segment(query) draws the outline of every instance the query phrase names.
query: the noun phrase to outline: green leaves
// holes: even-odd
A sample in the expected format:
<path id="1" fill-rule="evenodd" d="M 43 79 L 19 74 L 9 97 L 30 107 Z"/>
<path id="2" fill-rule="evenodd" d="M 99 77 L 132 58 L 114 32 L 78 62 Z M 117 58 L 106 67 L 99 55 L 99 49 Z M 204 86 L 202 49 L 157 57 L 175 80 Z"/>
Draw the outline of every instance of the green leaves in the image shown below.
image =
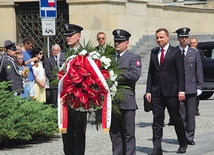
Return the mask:
<path id="1" fill-rule="evenodd" d="M 46 105 L 37 101 L 33 101 L 29 99 L 22 99 L 18 96 L 14 96 L 12 92 L 5 91 L 6 86 L 7 88 L 8 83 L 4 82 L 1 82 L 0 85 L 0 127 L 0 145 L 12 142 L 25 142 L 35 139 L 33 138 L 44 137 L 42 138 L 51 136 L 57 132 L 57 110 L 52 108 L 51 109 L 51 105 Z"/>

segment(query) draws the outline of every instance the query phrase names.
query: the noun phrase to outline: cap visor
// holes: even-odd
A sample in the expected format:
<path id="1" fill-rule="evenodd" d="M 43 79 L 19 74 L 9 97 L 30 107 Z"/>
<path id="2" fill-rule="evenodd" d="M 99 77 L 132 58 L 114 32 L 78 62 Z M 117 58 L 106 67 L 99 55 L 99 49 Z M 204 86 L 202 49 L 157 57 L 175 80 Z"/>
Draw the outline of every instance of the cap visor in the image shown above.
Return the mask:
<path id="1" fill-rule="evenodd" d="M 76 33 L 78 32 L 73 31 L 75 32 L 64 33 L 65 37 L 67 35 L 71 35 Z"/>

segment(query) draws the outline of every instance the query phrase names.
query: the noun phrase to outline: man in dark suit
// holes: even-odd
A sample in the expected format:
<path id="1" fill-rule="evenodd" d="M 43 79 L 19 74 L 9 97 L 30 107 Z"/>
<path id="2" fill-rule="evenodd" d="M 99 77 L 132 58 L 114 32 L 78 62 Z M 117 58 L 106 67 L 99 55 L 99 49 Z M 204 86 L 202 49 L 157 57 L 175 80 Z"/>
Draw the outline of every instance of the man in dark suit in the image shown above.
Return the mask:
<path id="1" fill-rule="evenodd" d="M 96 49 L 99 53 L 112 58 L 114 55 L 115 57 L 115 49 L 111 46 L 106 43 L 107 37 L 106 39 L 106 34 L 103 32 L 98 32 L 97 35 L 97 40 L 99 45 L 95 47 Z"/>
<path id="2" fill-rule="evenodd" d="M 44 61 L 44 67 L 46 76 L 49 80 L 50 91 L 51 101 L 51 103 L 55 106 L 53 107 L 57 107 L 57 97 L 58 93 L 57 86 L 56 84 L 51 84 L 51 82 L 57 79 L 57 72 L 58 68 L 57 61 L 57 57 L 61 50 L 60 46 L 58 44 L 54 44 L 56 45 L 53 45 L 51 50 L 52 52 L 52 56 L 48 58 L 47 57 Z"/>
<path id="3" fill-rule="evenodd" d="M 152 49 L 150 59 L 148 75 L 146 91 L 146 97 L 149 102 L 153 105 L 153 123 L 152 127 L 153 131 L 153 146 L 154 146 L 153 150 L 152 155 L 162 155 L 162 149 L 161 145 L 163 132 L 164 119 L 164 115 L 165 107 L 167 107 L 170 117 L 174 123 L 175 130 L 177 135 L 179 144 L 180 146 L 177 153 L 186 153 L 187 144 L 184 127 L 179 111 L 179 100 L 181 101 L 185 99 L 184 88 L 184 66 L 183 57 L 181 53 L 174 47 L 168 44 L 169 38 L 169 32 L 165 28 L 161 28 L 156 31 L 156 41 L 159 47 Z"/>
<path id="4" fill-rule="evenodd" d="M 202 49 L 198 48 L 197 48 L 198 44 L 198 39 L 196 37 L 192 37 L 191 39 L 190 37 L 190 47 L 194 48 L 198 50 L 200 54 L 201 58 L 202 63 L 203 62 L 205 58 L 204 55 L 204 51 Z M 200 115 L 199 111 L 199 107 L 200 95 L 198 96 L 196 96 L 196 111 L 195 115 L 198 116 Z"/>
<path id="5" fill-rule="evenodd" d="M 64 148 L 64 151 L 65 155 L 84 155 L 85 153 L 85 146 L 86 122 L 87 114 L 86 112 L 82 112 L 76 111 L 70 108 L 69 104 L 68 106 L 69 107 L 68 114 L 68 124 L 67 133 L 63 133 L 62 136 Z M 79 42 L 79 41 L 81 37 L 81 32 L 83 29 L 83 28 L 77 25 L 73 24 L 65 24 L 65 29 L 66 27 L 65 34 L 67 43 L 69 47 L 67 53 L 71 55 L 76 54 L 81 50 L 81 46 Z M 68 104 L 70 103 L 68 100 Z"/>
<path id="6" fill-rule="evenodd" d="M 138 55 L 128 51 L 127 49 L 129 44 L 129 38 L 131 35 L 130 33 L 121 29 L 117 29 L 112 32 L 114 36 L 114 44 L 116 52 L 117 61 L 118 65 L 117 68 L 121 71 L 119 75 L 118 84 L 120 86 L 124 86 L 128 87 L 121 92 L 124 98 L 120 100 L 115 101 L 115 103 L 119 109 L 121 115 L 119 119 L 118 116 L 112 115 L 112 120 L 110 130 L 110 136 L 112 143 L 112 147 L 113 155 L 136 155 L 136 150 L 135 127 L 135 111 L 138 109 L 135 97 L 135 86 L 138 79 L 140 78 L 142 66 L 141 65 L 141 57 Z"/>
<path id="7" fill-rule="evenodd" d="M 180 45 L 176 47 L 184 56 L 185 79 L 185 97 L 186 99 L 180 103 L 180 112 L 183 119 L 184 124 L 186 133 L 187 141 L 188 145 L 195 145 L 194 139 L 195 133 L 195 126 L 196 128 L 195 122 L 196 100 L 196 96 L 198 96 L 202 93 L 203 85 L 203 70 L 202 66 L 201 57 L 199 51 L 195 49 L 188 46 L 189 40 L 189 35 L 190 29 L 186 27 L 184 27 L 177 30 L 176 31 Z"/>

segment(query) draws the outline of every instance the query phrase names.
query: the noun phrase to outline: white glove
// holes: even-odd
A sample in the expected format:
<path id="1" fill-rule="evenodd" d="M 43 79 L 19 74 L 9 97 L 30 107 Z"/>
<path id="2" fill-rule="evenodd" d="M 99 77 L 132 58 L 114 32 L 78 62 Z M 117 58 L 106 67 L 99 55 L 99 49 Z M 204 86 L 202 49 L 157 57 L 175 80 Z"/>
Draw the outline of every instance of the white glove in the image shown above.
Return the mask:
<path id="1" fill-rule="evenodd" d="M 197 96 L 198 96 L 202 94 L 202 90 L 197 89 Z"/>

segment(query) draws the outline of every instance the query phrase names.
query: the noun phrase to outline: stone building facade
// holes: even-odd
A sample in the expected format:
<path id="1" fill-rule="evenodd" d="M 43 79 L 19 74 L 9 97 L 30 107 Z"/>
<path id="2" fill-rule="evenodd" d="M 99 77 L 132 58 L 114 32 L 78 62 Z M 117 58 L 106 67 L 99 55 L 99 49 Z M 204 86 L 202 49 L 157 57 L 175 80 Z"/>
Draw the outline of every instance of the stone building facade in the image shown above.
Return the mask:
<path id="1" fill-rule="evenodd" d="M 82 31 L 82 37 L 86 40 L 91 39 L 96 46 L 96 33 L 103 30 L 107 35 L 108 41 L 112 41 L 112 30 L 119 28 L 128 30 L 133 35 L 130 39 L 130 49 L 142 36 L 153 35 L 156 30 L 161 27 L 167 28 L 171 34 L 178 28 L 186 26 L 191 28 L 191 34 L 198 35 L 209 35 L 213 34 L 214 14 L 214 2 L 211 0 L 64 0 L 68 5 L 69 23 L 74 23 L 83 26 L 85 31 Z M 1 0 L 0 3 L 0 46 L 2 46 L 4 40 L 9 39 L 16 41 L 20 39 L 17 33 L 17 23 L 15 7 L 16 3 L 25 2 L 38 2 L 38 0 Z"/>

